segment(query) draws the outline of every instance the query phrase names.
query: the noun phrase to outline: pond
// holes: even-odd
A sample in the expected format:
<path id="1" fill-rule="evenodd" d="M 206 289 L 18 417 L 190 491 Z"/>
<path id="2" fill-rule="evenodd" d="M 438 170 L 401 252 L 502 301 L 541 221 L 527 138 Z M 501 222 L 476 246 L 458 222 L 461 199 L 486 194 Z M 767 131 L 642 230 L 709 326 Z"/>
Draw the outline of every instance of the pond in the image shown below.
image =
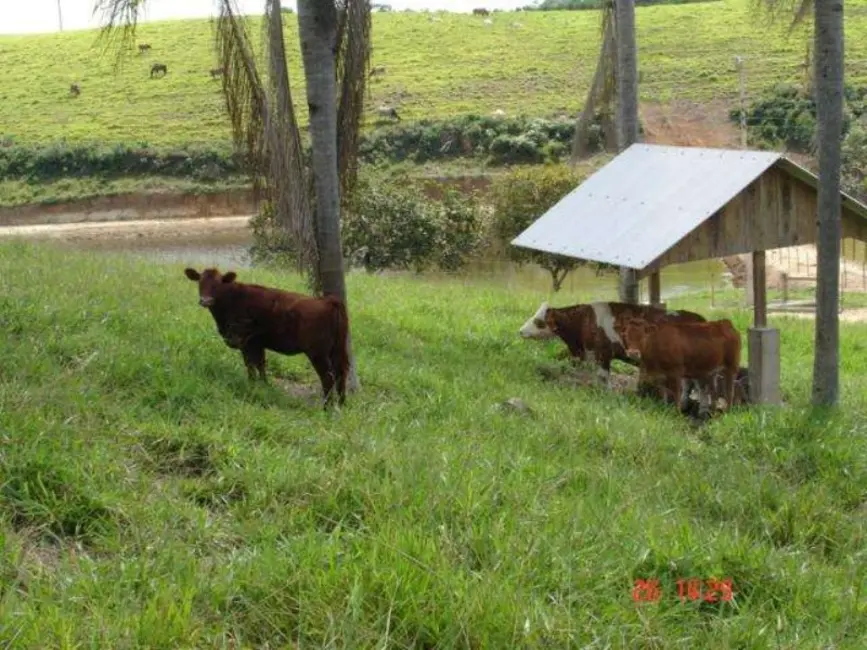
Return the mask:
<path id="1" fill-rule="evenodd" d="M 248 268 L 253 265 L 248 251 L 252 242 L 250 232 L 240 221 L 238 226 L 226 227 L 215 227 L 210 231 L 203 231 L 200 224 L 186 232 L 180 223 L 165 227 L 142 227 L 124 234 L 113 228 L 111 232 L 94 229 L 65 238 L 64 244 L 74 249 L 126 254 L 159 262 L 172 263 L 194 266 L 216 266 L 222 268 Z M 503 260 L 474 261 L 458 273 L 428 272 L 417 275 L 420 279 L 431 282 L 456 280 L 475 285 L 492 285 L 550 293 L 552 280 L 547 272 L 532 265 L 519 265 Z M 718 260 L 677 265 L 664 270 L 662 276 L 662 298 L 666 299 L 697 291 L 722 288 L 726 284 L 724 278 L 725 266 Z M 611 275 L 597 276 L 593 269 L 578 269 L 569 274 L 563 284 L 563 292 L 586 291 L 607 295 L 615 289 L 616 281 Z M 400 272 L 388 274 L 405 275 Z"/>

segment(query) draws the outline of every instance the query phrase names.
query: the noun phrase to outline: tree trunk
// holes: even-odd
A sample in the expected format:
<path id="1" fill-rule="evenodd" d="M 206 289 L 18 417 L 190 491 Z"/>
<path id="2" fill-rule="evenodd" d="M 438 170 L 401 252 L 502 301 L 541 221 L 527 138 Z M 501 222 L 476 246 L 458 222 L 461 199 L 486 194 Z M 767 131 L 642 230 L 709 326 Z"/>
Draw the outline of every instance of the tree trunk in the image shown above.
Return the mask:
<path id="1" fill-rule="evenodd" d="M 299 33 L 306 83 L 312 153 L 312 164 L 316 201 L 316 230 L 319 253 L 319 283 L 325 295 L 336 295 L 347 303 L 340 230 L 340 186 L 338 169 L 337 104 L 335 56 L 338 16 L 334 0 L 298 0 L 297 4 Z M 354 357 L 348 340 L 350 352 L 350 374 L 348 380 L 348 390 L 356 390 L 359 386 Z"/>
<path id="2" fill-rule="evenodd" d="M 819 177 L 818 198 L 818 218 L 816 312 L 812 401 L 815 406 L 834 406 L 839 400 L 839 276 L 841 245 L 841 204 L 840 191 L 844 61 L 843 34 L 843 0 L 815 0 L 814 15 L 814 78 L 817 115 Z"/>
<path id="3" fill-rule="evenodd" d="M 635 9 L 634 0 L 616 0 L 616 14 L 615 23 L 617 34 L 617 72 L 618 94 L 619 151 L 621 152 L 639 140 L 637 55 L 635 31 Z M 638 280 L 634 270 L 622 266 L 620 270 L 619 296 L 621 301 L 634 304 L 638 304 Z"/>

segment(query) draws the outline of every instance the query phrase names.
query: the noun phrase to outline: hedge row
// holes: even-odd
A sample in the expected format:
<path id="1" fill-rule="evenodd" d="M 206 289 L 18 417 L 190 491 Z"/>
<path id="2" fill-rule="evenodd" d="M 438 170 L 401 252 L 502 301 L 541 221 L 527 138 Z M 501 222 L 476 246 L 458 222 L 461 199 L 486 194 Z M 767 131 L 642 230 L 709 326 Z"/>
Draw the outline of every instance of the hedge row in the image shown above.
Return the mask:
<path id="1" fill-rule="evenodd" d="M 427 120 L 378 128 L 364 136 L 359 146 L 362 161 L 370 163 L 422 162 L 463 157 L 482 158 L 493 164 L 556 162 L 568 154 L 574 128 L 574 121 L 519 117 L 506 119 L 469 115 L 450 120 L 433 121 Z M 144 176 L 153 175 L 195 178 L 204 182 L 243 172 L 243 158 L 226 147 L 187 147 L 171 150 L 153 148 L 143 144 L 139 146 L 119 145 L 114 146 L 58 143 L 40 146 L 17 145 L 12 138 L 0 142 L 0 179 L 27 179 L 42 181 L 62 177 L 106 176 Z M 591 128 L 590 147 L 600 149 L 602 142 L 601 128 L 595 123 Z"/>

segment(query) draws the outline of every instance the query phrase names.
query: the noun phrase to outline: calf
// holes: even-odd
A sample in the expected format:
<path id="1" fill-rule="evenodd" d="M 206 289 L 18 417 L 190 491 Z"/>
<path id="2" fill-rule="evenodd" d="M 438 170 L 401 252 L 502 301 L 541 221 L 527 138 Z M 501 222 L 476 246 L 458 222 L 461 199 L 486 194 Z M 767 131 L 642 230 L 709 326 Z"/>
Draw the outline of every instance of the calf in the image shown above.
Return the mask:
<path id="1" fill-rule="evenodd" d="M 339 298 L 332 296 L 317 298 L 258 285 L 237 282 L 234 271 L 222 275 L 215 267 L 200 272 L 188 267 L 184 273 L 189 280 L 198 282 L 199 304 L 211 312 L 219 333 L 228 347 L 241 351 L 250 380 L 255 380 L 256 370 L 265 382 L 265 349 L 288 355 L 305 353 L 319 376 L 326 406 L 336 383 L 340 404 L 344 404 L 349 362 L 347 350 L 348 316 L 344 305 Z"/>
<path id="2" fill-rule="evenodd" d="M 640 363 L 627 355 L 622 339 L 622 329 L 630 318 L 638 318 L 650 322 L 672 321 L 677 322 L 705 322 L 704 318 L 698 314 L 684 310 L 668 312 L 658 307 L 615 302 L 597 302 L 560 308 L 550 307 L 546 302 L 541 305 L 534 316 L 527 321 L 519 331 L 522 337 L 541 340 L 559 337 L 567 346 L 572 356 L 584 360 L 589 352 L 599 368 L 600 376 L 607 380 L 610 376 L 610 363 L 615 359 L 636 366 Z"/>
<path id="3" fill-rule="evenodd" d="M 681 391 L 682 379 L 692 379 L 705 386 L 711 385 L 718 370 L 722 373 L 727 408 L 733 404 L 734 394 L 734 383 L 740 369 L 741 338 L 739 333 L 728 319 L 709 322 L 682 322 L 664 321 L 653 323 L 640 319 L 630 319 L 623 331 L 628 355 L 640 359 L 640 384 L 644 380 L 656 383 L 663 380 L 665 392 L 671 395 L 678 408 L 682 407 Z"/>

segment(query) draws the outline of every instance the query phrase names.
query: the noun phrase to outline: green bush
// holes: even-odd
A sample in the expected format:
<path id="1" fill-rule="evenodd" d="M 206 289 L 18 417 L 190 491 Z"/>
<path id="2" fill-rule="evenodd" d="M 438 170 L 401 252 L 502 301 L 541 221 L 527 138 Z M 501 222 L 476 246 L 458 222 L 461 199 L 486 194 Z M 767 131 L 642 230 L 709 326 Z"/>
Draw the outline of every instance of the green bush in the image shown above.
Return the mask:
<path id="1" fill-rule="evenodd" d="M 494 211 L 492 228 L 494 237 L 504 249 L 509 258 L 518 263 L 536 263 L 551 274 L 553 290 L 558 292 L 567 273 L 587 262 L 564 256 L 549 254 L 513 246 L 509 243 L 563 197 L 577 187 L 584 179 L 583 175 L 564 165 L 549 165 L 544 167 L 518 169 L 505 174 L 496 180 L 491 189 Z M 606 269 L 607 265 L 596 264 L 598 270 Z"/>
<path id="2" fill-rule="evenodd" d="M 364 137 L 360 146 L 360 156 L 364 162 L 374 163 L 411 161 L 417 163 L 459 157 L 488 157 L 491 164 L 535 163 L 545 161 L 557 162 L 568 149 L 574 133 L 574 120 L 551 120 L 524 117 L 502 118 L 467 115 L 450 120 L 435 121 L 427 120 L 376 129 Z M 589 149 L 593 152 L 602 150 L 603 140 L 600 119 L 591 128 Z"/>
<path id="3" fill-rule="evenodd" d="M 798 87 L 790 84 L 780 84 L 772 87 L 746 109 L 746 119 L 749 138 L 754 145 L 773 148 L 783 145 L 792 150 L 803 152 L 811 152 L 814 148 L 814 140 L 816 129 L 816 106 L 814 98 Z M 848 132 L 851 123 L 861 117 L 867 110 L 867 87 L 846 86 L 844 92 L 844 134 Z M 739 108 L 730 111 L 729 116 L 733 122 L 740 123 L 742 112 Z"/>
<path id="4" fill-rule="evenodd" d="M 548 162 L 557 162 L 568 152 L 574 132 L 574 121 L 523 117 L 499 118 L 468 115 L 449 120 L 429 121 L 383 126 L 363 135 L 359 147 L 359 160 L 369 164 L 411 162 L 417 163 L 458 158 L 481 158 L 495 165 Z M 212 148 L 197 146 L 168 149 L 151 148 L 145 143 L 112 146 L 58 142 L 47 145 L 19 145 L 9 138 L 0 138 L 0 180 L 23 179 L 39 183 L 62 177 L 107 177 L 156 176 L 191 178 L 202 182 L 212 182 L 245 172 L 245 155 L 232 151 L 230 146 Z M 590 128 L 590 152 L 601 151 L 603 143 L 601 126 L 598 119 Z M 310 149 L 305 145 L 305 155 L 309 156 Z"/>
<path id="5" fill-rule="evenodd" d="M 277 223 L 275 213 L 271 204 L 267 202 L 263 202 L 259 212 L 251 218 L 250 223 L 253 243 L 249 252 L 252 259 L 256 264 L 285 267 L 290 268 L 297 263 L 297 245 Z"/>
<path id="6" fill-rule="evenodd" d="M 351 261 L 362 266 L 367 270 L 398 269 L 421 271 L 432 266 L 447 270 L 455 270 L 461 267 L 477 249 L 481 238 L 479 212 L 474 200 L 454 191 L 446 192 L 441 201 L 428 200 L 408 177 L 394 178 L 385 183 L 371 177 L 361 177 L 354 198 L 348 204 L 343 216 L 342 235 L 345 256 Z"/>
<path id="7" fill-rule="evenodd" d="M 867 127 L 863 119 L 852 125 L 844 140 L 842 147 L 842 180 L 845 190 L 861 200 L 867 199 Z"/>

